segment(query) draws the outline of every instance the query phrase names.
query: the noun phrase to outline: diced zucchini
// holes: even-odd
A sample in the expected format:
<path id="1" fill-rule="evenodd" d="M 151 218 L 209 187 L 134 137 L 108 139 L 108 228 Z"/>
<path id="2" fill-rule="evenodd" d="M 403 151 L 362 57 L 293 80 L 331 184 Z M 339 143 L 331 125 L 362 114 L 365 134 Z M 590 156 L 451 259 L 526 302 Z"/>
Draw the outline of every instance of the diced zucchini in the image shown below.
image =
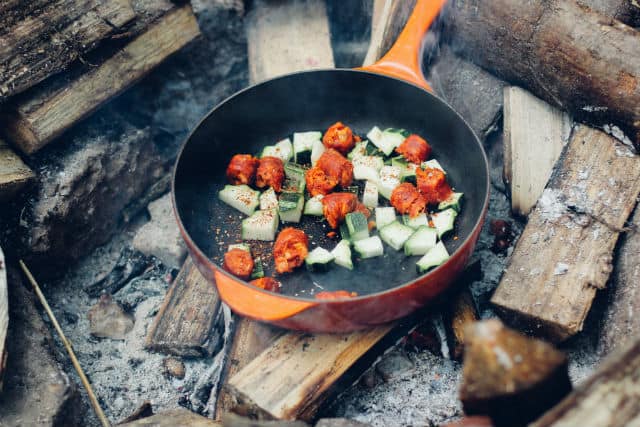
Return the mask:
<path id="1" fill-rule="evenodd" d="M 279 205 L 278 209 L 281 222 L 290 222 L 299 223 L 304 205 L 304 197 L 302 194 L 294 192 L 282 192 L 279 198 Z"/>
<path id="2" fill-rule="evenodd" d="M 229 245 L 228 250 L 229 251 L 231 251 L 233 249 L 240 249 L 246 251 L 250 253 L 251 251 L 251 250 L 250 246 L 244 243 L 240 243 L 236 244 L 233 244 Z"/>
<path id="3" fill-rule="evenodd" d="M 375 257 L 383 255 L 384 251 L 383 247 L 382 242 L 378 236 L 373 236 L 371 237 L 354 242 L 354 248 L 356 252 L 358 252 L 359 256 L 363 259 Z"/>
<path id="4" fill-rule="evenodd" d="M 400 184 L 400 180 L 401 172 L 399 168 L 392 166 L 383 166 L 379 173 L 379 178 L 377 182 L 378 190 L 381 195 L 387 199 L 390 199 L 391 194 L 396 187 Z"/>
<path id="5" fill-rule="evenodd" d="M 352 186 L 343 187 L 342 190 L 343 192 L 347 192 L 355 194 L 357 197 L 359 192 L 359 187 L 356 185 L 350 185 Z"/>
<path id="6" fill-rule="evenodd" d="M 369 208 L 375 208 L 378 204 L 378 189 L 376 184 L 370 181 L 366 181 L 363 193 L 362 201 L 365 206 Z"/>
<path id="7" fill-rule="evenodd" d="M 272 187 L 270 187 L 262 193 L 259 198 L 260 202 L 260 209 L 262 210 L 277 209 L 278 203 L 277 195 L 275 191 Z"/>
<path id="8" fill-rule="evenodd" d="M 402 130 L 388 129 L 382 131 L 377 127 L 373 127 L 367 135 L 367 138 L 387 156 L 391 154 L 395 148 L 399 146 L 404 141 L 405 137 L 401 131 Z"/>
<path id="9" fill-rule="evenodd" d="M 341 239 L 346 241 L 351 242 L 351 237 L 347 226 L 346 223 L 342 223 L 339 228 Z"/>
<path id="10" fill-rule="evenodd" d="M 313 144 L 311 155 L 311 163 L 314 167 L 320 157 L 321 157 L 325 150 L 325 148 L 322 142 L 323 141 L 315 141 Z"/>
<path id="11" fill-rule="evenodd" d="M 424 255 L 436 245 L 437 237 L 437 229 L 426 226 L 420 226 L 404 244 L 404 251 L 407 256 Z"/>
<path id="12" fill-rule="evenodd" d="M 422 213 L 417 216 L 413 218 L 412 218 L 408 215 L 403 215 L 402 219 L 404 224 L 414 229 L 418 229 L 421 226 L 428 226 L 428 219 L 426 213 Z"/>
<path id="13" fill-rule="evenodd" d="M 224 189 L 219 192 L 219 199 L 232 207 L 247 215 L 251 215 L 259 205 L 259 197 L 260 193 L 246 185 L 225 185 Z"/>
<path id="14" fill-rule="evenodd" d="M 278 227 L 278 212 L 273 208 L 272 210 L 258 210 L 249 217 L 244 219 L 242 222 L 241 232 L 243 240 L 252 240 L 273 241 Z"/>
<path id="15" fill-rule="evenodd" d="M 449 257 L 448 251 L 441 240 L 419 260 L 418 260 L 416 264 L 418 273 L 423 273 L 429 270 L 430 268 L 439 266 L 446 261 Z"/>
<path id="16" fill-rule="evenodd" d="M 323 208 L 322 201 L 323 195 L 316 195 L 306 201 L 303 213 L 306 215 L 323 216 Z"/>
<path id="17" fill-rule="evenodd" d="M 376 228 L 380 229 L 393 222 L 396 221 L 396 210 L 392 207 L 376 207 L 375 210 Z"/>
<path id="18" fill-rule="evenodd" d="M 351 256 L 350 242 L 347 240 L 341 240 L 331 252 L 334 257 L 334 263 L 345 268 L 352 270 L 353 268 L 353 264 Z"/>
<path id="19" fill-rule="evenodd" d="M 395 221 L 379 229 L 379 233 L 382 240 L 390 246 L 396 250 L 402 249 L 404 244 L 410 237 L 414 232 L 412 228 L 402 224 L 397 221 Z"/>
<path id="20" fill-rule="evenodd" d="M 254 259 L 254 268 L 251 274 L 251 279 L 256 279 L 264 277 L 264 271 L 261 259 L 260 257 Z"/>
<path id="21" fill-rule="evenodd" d="M 438 208 L 440 210 L 444 210 L 448 208 L 451 208 L 460 213 L 461 207 L 461 199 L 464 193 L 453 193 L 448 199 L 444 201 L 439 203 Z"/>
<path id="22" fill-rule="evenodd" d="M 367 148 L 368 142 L 367 140 L 363 140 L 355 144 L 354 148 L 348 153 L 347 158 L 350 160 L 367 155 Z"/>
<path id="23" fill-rule="evenodd" d="M 446 172 L 440 164 L 436 159 L 432 159 L 427 161 L 426 161 L 421 164 L 421 168 L 424 169 L 428 168 L 435 169 L 439 169 L 443 171 L 446 175 Z"/>
<path id="24" fill-rule="evenodd" d="M 391 165 L 399 168 L 401 172 L 400 179 L 403 181 L 415 179 L 417 165 L 413 163 L 408 162 L 404 157 L 399 156 L 391 159 Z"/>
<path id="25" fill-rule="evenodd" d="M 293 156 L 293 147 L 289 137 L 278 142 L 272 146 L 265 146 L 262 152 L 261 157 L 271 156 L 280 158 L 285 163 L 289 161 Z"/>
<path id="26" fill-rule="evenodd" d="M 454 223 L 457 216 L 457 212 L 451 208 L 445 210 L 437 213 L 432 214 L 431 218 L 432 222 L 438 233 L 438 237 L 442 238 L 443 235 L 450 231 L 454 229 Z"/>
<path id="27" fill-rule="evenodd" d="M 305 259 L 306 268 L 310 271 L 326 271 L 329 267 L 330 263 L 334 260 L 334 255 L 326 249 L 318 247 L 308 253 Z"/>
<path id="28" fill-rule="evenodd" d="M 384 158 L 377 156 L 360 156 L 352 160 L 353 168 L 354 178 L 358 180 L 367 180 L 375 182 L 378 178 L 378 172 L 384 165 Z"/>
<path id="29" fill-rule="evenodd" d="M 322 133 L 315 131 L 308 132 L 299 132 L 293 134 L 293 145 L 294 161 L 299 164 L 310 163 L 311 153 L 314 142 L 321 141 Z"/>
<path id="30" fill-rule="evenodd" d="M 360 212 L 352 212 L 347 214 L 345 218 L 345 222 L 347 225 L 351 241 L 356 241 L 364 239 L 369 237 L 368 223 L 366 218 L 364 214 Z"/>
<path id="31" fill-rule="evenodd" d="M 285 176 L 292 179 L 299 180 L 305 180 L 305 169 L 297 164 L 289 162 L 284 164 L 284 168 Z"/>
<path id="32" fill-rule="evenodd" d="M 283 184 L 283 191 L 303 193 L 306 187 L 305 173 L 305 169 L 294 163 L 288 163 L 285 163 L 284 168 L 286 178 Z"/>

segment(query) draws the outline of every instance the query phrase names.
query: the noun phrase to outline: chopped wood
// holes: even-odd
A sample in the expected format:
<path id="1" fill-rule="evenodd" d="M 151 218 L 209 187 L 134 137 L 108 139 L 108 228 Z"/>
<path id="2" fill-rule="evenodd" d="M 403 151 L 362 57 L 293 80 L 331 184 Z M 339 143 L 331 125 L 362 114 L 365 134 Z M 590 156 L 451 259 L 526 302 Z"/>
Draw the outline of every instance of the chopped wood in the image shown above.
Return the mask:
<path id="1" fill-rule="evenodd" d="M 636 0 L 577 0 L 582 4 L 586 5 L 594 10 L 616 19 L 628 25 L 636 27 L 640 27 L 640 3 Z"/>
<path id="2" fill-rule="evenodd" d="M 449 349 L 450 357 L 455 360 L 460 360 L 464 352 L 465 330 L 468 325 L 472 324 L 478 320 L 479 316 L 471 293 L 466 285 L 460 291 L 453 295 L 453 299 L 449 302 L 443 311 L 443 318 L 447 335 L 447 341 Z"/>
<path id="3" fill-rule="evenodd" d="M 250 80 L 255 83 L 280 75 L 302 70 L 334 67 L 334 62 L 325 2 L 318 0 L 300 0 L 284 2 L 267 2 L 263 0 L 256 0 L 246 19 Z"/>
<path id="4" fill-rule="evenodd" d="M 11 148 L 7 144 L 4 140 L 0 139 L 0 201 L 6 201 L 18 194 L 24 187 L 34 180 L 35 176 L 33 172 Z"/>
<path id="5" fill-rule="evenodd" d="M 576 129 L 535 209 L 531 214 L 500 283 L 491 300 L 500 315 L 506 320 L 555 341 L 561 341 L 581 331 L 597 290 L 604 288 L 611 271 L 612 256 L 616 242 L 636 202 L 640 189 L 640 156 L 634 155 L 627 146 L 600 131 L 581 126 Z"/>
<path id="6" fill-rule="evenodd" d="M 146 337 L 145 348 L 154 351 L 180 356 L 192 357 L 211 356 L 219 344 L 220 332 L 214 327 L 220 313 L 220 300 L 216 289 L 200 273 L 190 257 L 188 257 L 178 275 L 168 291 L 162 304 Z"/>
<path id="7" fill-rule="evenodd" d="M 225 413 L 222 418 L 222 427 L 310 427 L 307 423 L 300 421 L 278 421 L 258 420 L 254 420 L 231 413 Z"/>
<path id="8" fill-rule="evenodd" d="M 0 392 L 2 391 L 3 385 L 3 376 L 6 364 L 7 357 L 6 350 L 6 340 L 9 323 L 9 312 L 6 268 L 4 254 L 0 246 Z"/>
<path id="9" fill-rule="evenodd" d="M 95 0 L 54 0 L 48 2 L 36 1 L 34 5 L 29 6 L 29 1 L 8 2 L 0 7 L 0 81 L 0 102 L 36 84 L 51 75 L 61 71 L 84 53 L 92 49 L 102 40 L 122 30 L 124 25 L 135 18 L 135 13 L 128 1 L 124 0 L 103 2 Z"/>
<path id="10" fill-rule="evenodd" d="M 220 423 L 209 419 L 185 409 L 176 409 L 156 414 L 145 418 L 143 418 L 124 424 L 118 424 L 123 427 L 207 427 L 223 427 Z"/>
<path id="11" fill-rule="evenodd" d="M 640 401 L 637 396 L 640 388 L 640 341 L 636 339 L 621 348 L 606 359 L 594 374 L 579 386 L 560 403 L 531 425 L 529 427 L 562 427 L 585 426 L 612 427 L 625 426 L 637 426 L 640 422 Z"/>
<path id="12" fill-rule="evenodd" d="M 416 3 L 416 0 L 406 0 L 404 1 L 393 1 L 390 7 L 388 14 L 382 17 L 383 20 L 380 25 L 384 25 L 384 30 L 382 39 L 376 50 L 378 56 L 375 58 L 374 62 L 388 52 L 395 42 L 403 29 Z"/>
<path id="13" fill-rule="evenodd" d="M 200 34 L 198 25 L 189 4 L 170 11 L 153 23 L 141 34 L 111 56 L 103 60 L 100 65 L 69 79 L 65 84 L 55 89 L 47 87 L 27 93 L 9 106 L 2 119 L 7 135 L 15 145 L 28 155 L 36 152 L 73 125 L 96 110 L 100 105 L 122 92 L 141 78 L 172 54 L 179 50 Z"/>
<path id="14" fill-rule="evenodd" d="M 500 0 L 491 1 L 475 0 L 461 0 L 454 3 L 449 25 L 453 35 L 455 48 L 480 65 L 508 81 L 523 87 L 549 103 L 569 112 L 576 119 L 606 127 L 610 132 L 618 134 L 625 132 L 635 147 L 640 147 L 640 40 L 640 33 L 621 23 L 580 5 L 574 0 L 542 0 L 522 1 Z"/>
<path id="15" fill-rule="evenodd" d="M 507 328 L 497 318 L 469 325 L 466 332 L 465 352 L 462 383 L 460 387 L 460 397 L 465 413 L 471 415 L 489 415 L 496 426 L 523 426 L 535 419 L 559 401 L 571 391 L 571 385 L 568 373 L 568 361 L 565 355 L 544 341 L 527 337 Z"/>
<path id="16" fill-rule="evenodd" d="M 393 1 L 391 0 L 374 0 L 371 21 L 370 44 L 363 63 L 363 66 L 371 65 L 381 56 L 379 51 L 384 35 L 384 31 L 387 20 L 388 21 Z"/>
<path id="17" fill-rule="evenodd" d="M 545 187 L 555 164 L 568 140 L 571 128 L 571 120 L 565 113 L 541 100 L 525 90 L 514 86 L 504 87 L 504 179 L 510 187 L 512 211 L 520 216 L 527 216 L 536 203 Z"/>
<path id="18" fill-rule="evenodd" d="M 324 399 L 337 391 L 334 387 L 347 371 L 370 350 L 376 353 L 374 348 L 377 344 L 382 348 L 380 341 L 394 329 L 392 324 L 368 330 L 349 334 L 319 334 L 313 335 L 290 332 L 280 338 L 228 381 L 228 387 L 238 402 L 235 412 L 268 419 L 301 419 L 306 421 L 312 419 Z"/>
<path id="19" fill-rule="evenodd" d="M 608 296 L 608 305 L 602 322 L 601 349 L 604 354 L 610 354 L 614 349 L 624 347 L 640 330 L 640 262 L 640 208 L 636 207 L 628 228 L 630 229 L 622 238 L 617 253 L 611 285 Z"/>
<path id="20" fill-rule="evenodd" d="M 153 415 L 153 410 L 151 402 L 147 400 L 142 403 L 143 404 L 139 407 L 130 415 L 117 424 L 117 425 L 129 423 L 140 419 L 149 417 Z"/>
<path id="21" fill-rule="evenodd" d="M 97 298 L 103 293 L 113 295 L 128 283 L 132 279 L 139 276 L 148 268 L 152 261 L 149 257 L 127 246 L 122 249 L 119 257 L 111 271 L 105 276 L 96 282 L 91 284 L 85 288 L 85 292 L 92 298 Z"/>

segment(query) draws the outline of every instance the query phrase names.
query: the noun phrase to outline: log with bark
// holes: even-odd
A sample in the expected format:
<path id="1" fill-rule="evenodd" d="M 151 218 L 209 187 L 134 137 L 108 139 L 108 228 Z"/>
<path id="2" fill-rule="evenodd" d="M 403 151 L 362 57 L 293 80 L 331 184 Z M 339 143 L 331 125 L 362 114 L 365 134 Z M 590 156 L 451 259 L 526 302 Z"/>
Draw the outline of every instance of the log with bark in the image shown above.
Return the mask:
<path id="1" fill-rule="evenodd" d="M 4 140 L 0 138 L 0 201 L 6 201 L 19 194 L 21 190 L 34 180 L 35 176 L 33 172 L 11 148 L 7 144 Z"/>
<path id="2" fill-rule="evenodd" d="M 637 393 L 640 388 L 640 341 L 636 338 L 607 358 L 593 375 L 584 382 L 556 406 L 535 422 L 529 427 L 559 427 L 582 426 L 615 427 L 640 425 L 640 400 Z"/>
<path id="3" fill-rule="evenodd" d="M 574 0 L 542 0 L 522 1 L 500 0 L 491 1 L 473 0 L 459 0 L 454 3 L 450 21 L 450 28 L 454 48 L 480 65 L 508 81 L 525 88 L 549 103 L 569 112 L 577 119 L 602 126 L 616 134 L 624 132 L 636 147 L 640 147 L 640 33 L 622 23 L 580 5 Z"/>
<path id="4" fill-rule="evenodd" d="M 580 3 L 586 5 L 594 10 L 616 19 L 628 25 L 635 27 L 640 27 L 640 3 L 636 0 L 579 0 Z"/>
<path id="5" fill-rule="evenodd" d="M 62 75 L 54 77 L 13 99 L 5 108 L 1 118 L 7 138 L 25 153 L 32 154 L 43 147 L 69 128 L 90 114 L 105 102 L 122 92 L 141 78 L 172 54 L 176 52 L 200 34 L 198 25 L 189 5 L 177 7 L 167 0 L 153 2 L 134 0 L 133 4 L 138 17 L 126 34 L 110 43 L 103 43 L 99 52 L 86 58 L 85 63 L 79 63 Z"/>
<path id="6" fill-rule="evenodd" d="M 499 320 L 493 319 L 469 325 L 466 332 L 465 352 L 462 383 L 460 387 L 460 397 L 465 413 L 472 415 L 489 415 L 496 426 L 523 426 L 532 421 L 559 401 L 571 391 L 571 385 L 568 374 L 568 361 L 565 355 L 544 341 L 529 338 L 505 327 Z"/>
<path id="7" fill-rule="evenodd" d="M 628 147 L 602 132 L 581 125 L 575 130 L 555 170 L 514 250 L 511 260 L 491 301 L 504 319 L 533 333 L 542 335 L 554 341 L 561 341 L 581 331 L 597 291 L 604 288 L 612 269 L 611 262 L 618 237 L 635 205 L 640 189 L 640 156 L 634 155 Z"/>
<path id="8" fill-rule="evenodd" d="M 135 420 L 124 424 L 118 424 L 122 427 L 206 427 L 222 427 L 221 423 L 209 419 L 185 409 L 175 409 Z"/>

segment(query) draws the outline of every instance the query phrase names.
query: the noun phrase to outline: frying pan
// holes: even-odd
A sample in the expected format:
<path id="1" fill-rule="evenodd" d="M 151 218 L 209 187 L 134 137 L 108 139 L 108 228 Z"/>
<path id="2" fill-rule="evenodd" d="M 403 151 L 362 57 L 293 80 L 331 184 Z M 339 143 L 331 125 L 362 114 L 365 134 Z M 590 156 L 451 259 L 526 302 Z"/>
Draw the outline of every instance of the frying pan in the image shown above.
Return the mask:
<path id="1" fill-rule="evenodd" d="M 379 62 L 365 69 L 336 69 L 299 72 L 265 81 L 238 92 L 214 108 L 189 135 L 180 152 L 175 167 L 172 186 L 174 209 L 183 238 L 198 269 L 217 288 L 222 299 L 236 312 L 244 316 L 290 329 L 312 332 L 347 332 L 385 323 L 404 316 L 424 305 L 446 289 L 463 269 L 476 244 L 487 211 L 489 190 L 488 162 L 482 145 L 468 125 L 454 110 L 430 91 L 421 71 L 419 58 L 422 37 L 446 0 L 418 0 L 413 12 L 395 45 Z M 280 294 L 261 290 L 221 269 L 223 255 L 229 245 L 240 241 L 240 225 L 243 215 L 218 200 L 217 193 L 226 184 L 225 169 L 233 154 L 260 152 L 262 148 L 298 131 L 324 130 L 337 121 L 343 121 L 361 136 L 374 126 L 401 128 L 423 136 L 433 148 L 433 155 L 447 171 L 449 183 L 464 194 L 462 210 L 456 221 L 455 238 L 445 238 L 445 244 L 451 256 L 445 263 L 426 274 L 418 275 L 415 268 L 416 257 L 405 257 L 403 252 L 385 246 L 385 256 L 357 261 L 352 271 L 337 266 L 324 273 L 311 273 L 303 267 L 290 274 L 277 276 L 283 285 Z M 326 235 L 330 230 L 325 221 L 303 216 L 302 223 L 293 225 L 304 230 L 310 237 L 310 250 L 317 246 L 332 249 L 337 242 Z M 250 242 L 254 253 L 262 257 L 266 275 L 274 275 L 272 242 Z M 318 291 L 346 290 L 357 292 L 358 297 L 333 300 L 317 300 L 313 297 Z"/>

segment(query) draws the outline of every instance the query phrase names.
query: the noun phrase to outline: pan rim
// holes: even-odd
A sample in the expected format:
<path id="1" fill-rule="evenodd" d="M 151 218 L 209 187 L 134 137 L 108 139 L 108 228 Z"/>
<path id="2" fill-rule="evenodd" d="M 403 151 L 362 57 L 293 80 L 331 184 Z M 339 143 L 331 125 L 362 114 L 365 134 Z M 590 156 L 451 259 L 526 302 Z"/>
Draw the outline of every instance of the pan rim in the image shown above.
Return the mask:
<path id="1" fill-rule="evenodd" d="M 183 238 L 190 249 L 195 250 L 198 257 L 205 260 L 220 273 L 246 287 L 269 296 L 288 299 L 303 302 L 312 302 L 317 305 L 332 304 L 338 304 L 375 299 L 408 287 L 419 281 L 428 281 L 428 277 L 445 268 L 455 260 L 455 255 L 461 252 L 469 244 L 471 239 L 480 231 L 488 210 L 491 191 L 491 187 L 488 158 L 482 143 L 467 121 L 448 103 L 444 99 L 420 86 L 395 77 L 384 75 L 361 69 L 339 68 L 321 68 L 317 69 L 297 71 L 277 76 L 248 86 L 232 94 L 214 106 L 198 122 L 187 135 L 181 145 L 174 163 L 171 180 L 171 198 L 174 214 Z M 481 212 L 477 217 L 472 229 L 446 262 L 435 268 L 409 281 L 385 290 L 353 297 L 330 300 L 326 300 L 282 294 L 267 291 L 252 285 L 248 282 L 228 272 L 222 268 L 203 252 L 191 237 L 185 226 L 179 213 L 176 198 L 176 175 L 185 149 L 194 134 L 210 116 L 223 106 L 234 99 L 255 88 L 276 81 L 304 74 L 324 73 L 326 72 L 342 72 L 362 74 L 374 77 L 393 80 L 420 90 L 425 94 L 444 104 L 467 128 L 473 136 L 473 141 L 479 146 L 485 173 L 485 186 L 486 190 Z"/>

